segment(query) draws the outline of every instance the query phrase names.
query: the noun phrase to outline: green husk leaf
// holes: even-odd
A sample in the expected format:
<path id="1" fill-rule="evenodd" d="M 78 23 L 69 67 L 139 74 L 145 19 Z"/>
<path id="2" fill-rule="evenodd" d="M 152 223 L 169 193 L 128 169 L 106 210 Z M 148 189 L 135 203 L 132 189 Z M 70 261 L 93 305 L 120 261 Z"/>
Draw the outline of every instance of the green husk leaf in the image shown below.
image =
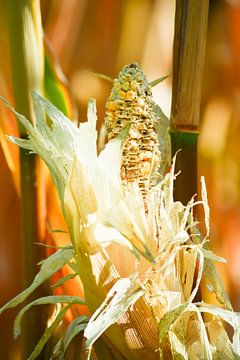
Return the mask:
<path id="1" fill-rule="evenodd" d="M 211 287 L 211 288 L 215 294 L 217 299 L 221 305 L 225 307 L 227 309 L 232 310 L 232 306 L 231 304 L 223 283 L 221 278 L 217 271 L 214 261 L 210 259 L 205 259 L 204 264 L 203 276 L 207 279 Z"/>
<path id="2" fill-rule="evenodd" d="M 13 143 L 24 149 L 29 151 L 29 153 L 33 153 L 35 152 L 33 147 L 31 143 L 28 139 L 25 139 L 17 138 L 13 136 L 7 136 L 7 139 Z"/>
<path id="3" fill-rule="evenodd" d="M 46 328 L 45 332 L 44 333 L 41 337 L 39 341 L 35 347 L 32 353 L 28 358 L 27 360 L 33 360 L 37 358 L 37 357 L 41 352 L 44 346 L 47 342 L 51 336 L 57 328 L 63 319 L 66 312 L 70 307 L 71 305 L 72 304 L 65 306 L 59 313 L 53 322 L 50 327 Z"/>
<path id="4" fill-rule="evenodd" d="M 165 313 L 163 317 L 161 319 L 158 325 L 159 335 L 159 344 L 161 344 L 161 343 L 167 335 L 170 330 L 171 327 L 174 323 L 182 314 L 186 309 L 188 305 L 188 303 L 186 302 Z"/>
<path id="5" fill-rule="evenodd" d="M 35 277 L 31 285 L 26 289 L 18 295 L 5 304 L 0 310 L 0 314 L 7 309 L 11 308 L 16 306 L 22 302 L 39 286 L 46 280 L 52 276 L 56 272 L 60 269 L 72 258 L 73 258 L 75 253 L 73 249 L 61 249 L 50 256 L 43 262 L 39 271 Z"/>
<path id="6" fill-rule="evenodd" d="M 203 303 L 199 303 L 195 304 L 200 312 L 209 313 L 215 316 L 219 317 L 230 325 L 231 325 L 234 331 L 233 338 L 233 348 L 237 355 L 240 356 L 240 315 L 239 313 L 228 310 L 209 304 L 202 302 Z"/>
<path id="7" fill-rule="evenodd" d="M 86 344 L 86 348 L 90 351 L 92 346 L 97 339 L 102 335 L 105 330 L 118 321 L 121 316 L 126 312 L 128 308 L 136 302 L 144 293 L 143 288 L 136 283 L 136 277 L 130 278 L 122 278 L 116 282 L 108 293 L 104 301 L 101 305 L 95 312 L 90 319 L 88 324 L 84 332 L 84 336 L 87 338 Z"/>
<path id="8" fill-rule="evenodd" d="M 221 278 L 217 271 L 216 266 L 213 260 L 209 258 L 205 258 L 204 263 L 203 272 L 203 276 L 209 283 L 207 288 L 211 288 L 220 304 L 225 308 L 229 310 L 232 310 L 232 306 L 228 296 Z M 202 235 L 199 230 L 195 227 L 193 227 L 192 232 L 193 237 L 192 238 L 195 244 L 203 241 L 204 239 Z M 207 250 L 207 244 L 205 244 L 205 250 L 209 251 Z"/>
<path id="9" fill-rule="evenodd" d="M 222 257 L 215 255 L 212 251 L 204 249 L 202 249 L 202 253 L 203 253 L 205 259 L 207 259 L 218 262 L 226 263 L 227 261 Z"/>
<path id="10" fill-rule="evenodd" d="M 42 297 L 24 306 L 19 312 L 14 322 L 14 339 L 16 339 L 21 333 L 21 322 L 22 318 L 26 311 L 27 311 L 33 306 L 38 305 L 51 304 L 66 303 L 70 305 L 75 304 L 84 305 L 85 301 L 81 298 L 76 296 L 63 295 L 59 295 L 61 296 L 50 296 Z"/>
<path id="11" fill-rule="evenodd" d="M 171 152 L 171 141 L 169 132 L 170 128 L 170 121 L 167 116 L 163 113 L 162 109 L 155 102 L 153 109 L 154 112 L 156 117 L 155 126 L 158 138 L 159 147 L 161 154 L 161 158 L 160 167 L 159 171 L 162 176 L 164 175 L 167 167 L 171 165 L 171 159 L 172 161 Z"/>

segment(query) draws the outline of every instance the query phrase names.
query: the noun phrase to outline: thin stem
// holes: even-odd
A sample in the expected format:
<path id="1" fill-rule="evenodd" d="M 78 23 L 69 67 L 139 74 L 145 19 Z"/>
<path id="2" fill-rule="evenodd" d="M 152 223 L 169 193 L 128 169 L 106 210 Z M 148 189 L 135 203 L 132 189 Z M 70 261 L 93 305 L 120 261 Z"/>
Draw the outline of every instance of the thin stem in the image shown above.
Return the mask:
<path id="1" fill-rule="evenodd" d="M 15 104 L 16 109 L 27 117 L 32 122 L 34 122 L 34 118 L 30 92 L 34 90 L 41 92 L 43 81 L 43 60 L 42 37 L 40 6 L 39 0 L 11 0 L 8 2 L 9 22 L 9 32 L 11 56 L 12 74 L 13 85 Z M 21 149 L 20 154 L 21 190 L 21 219 L 23 275 L 23 288 L 27 287 L 32 281 L 38 269 L 37 264 L 39 260 L 39 252 L 38 248 L 34 243 L 42 240 L 41 236 L 41 232 L 43 225 L 44 210 L 43 203 L 41 180 L 42 174 L 41 167 L 38 163 L 39 160 L 33 155 L 27 155 L 25 151 Z M 44 321 L 41 313 L 37 307 L 34 307 L 25 317 L 23 327 L 23 359 L 27 358 L 30 354 L 43 331 L 43 325 Z M 20 126 L 20 134 L 23 139 L 27 136 Z M 33 298 L 40 295 L 39 293 L 34 293 Z"/>
<path id="2" fill-rule="evenodd" d="M 208 10 L 208 0 L 176 0 L 175 26 L 173 60 L 173 87 L 171 117 L 171 127 L 172 149 L 173 155 L 177 150 L 182 149 L 178 156 L 177 167 L 181 172 L 176 181 L 175 194 L 175 198 L 186 203 L 197 191 L 197 140 L 200 112 L 201 90 L 201 86 L 204 62 L 207 30 Z"/>

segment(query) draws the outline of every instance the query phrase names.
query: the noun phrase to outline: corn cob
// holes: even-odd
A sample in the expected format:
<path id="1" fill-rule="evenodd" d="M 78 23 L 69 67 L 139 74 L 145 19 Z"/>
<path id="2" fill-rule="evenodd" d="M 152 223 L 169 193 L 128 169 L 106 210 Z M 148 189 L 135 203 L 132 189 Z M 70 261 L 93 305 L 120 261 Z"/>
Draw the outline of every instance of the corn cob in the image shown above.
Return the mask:
<path id="1" fill-rule="evenodd" d="M 160 153 L 155 126 L 156 120 L 156 116 L 153 110 L 154 103 L 152 97 L 151 87 L 148 82 L 144 73 L 137 63 L 133 63 L 124 67 L 119 74 L 118 78 L 114 80 L 113 87 L 106 104 L 106 113 L 105 122 L 108 134 L 108 141 L 118 135 L 126 125 L 130 123 L 131 127 L 123 148 L 121 171 L 121 179 L 125 182 L 132 182 L 137 181 L 141 190 L 146 209 L 147 208 L 148 196 L 150 188 L 156 183 L 157 177 L 157 171 L 160 161 Z"/>

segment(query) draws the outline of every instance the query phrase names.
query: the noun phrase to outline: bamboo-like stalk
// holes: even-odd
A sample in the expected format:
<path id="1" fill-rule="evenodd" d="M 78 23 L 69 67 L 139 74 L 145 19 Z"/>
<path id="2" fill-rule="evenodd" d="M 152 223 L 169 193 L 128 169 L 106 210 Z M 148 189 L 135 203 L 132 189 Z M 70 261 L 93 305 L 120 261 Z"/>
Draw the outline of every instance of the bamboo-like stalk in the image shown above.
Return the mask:
<path id="1" fill-rule="evenodd" d="M 175 198 L 186 204 L 192 196 L 197 193 L 197 143 L 199 127 L 200 106 L 201 96 L 201 87 L 204 62 L 207 30 L 209 0 L 176 0 L 175 27 L 173 57 L 173 87 L 171 117 L 171 127 L 172 153 L 175 154 L 177 150 L 181 149 L 177 161 L 177 170 L 181 170 L 181 174 L 179 175 L 175 184 Z"/>
<path id="2" fill-rule="evenodd" d="M 43 81 L 43 53 L 41 21 L 40 4 L 39 0 L 11 0 L 8 2 L 9 24 L 9 33 L 11 58 L 13 89 L 16 109 L 27 117 L 30 121 L 35 122 L 34 118 L 30 93 L 33 89 L 41 93 Z M 25 151 L 21 149 L 20 153 L 21 191 L 21 213 L 22 247 L 23 287 L 27 287 L 32 281 L 37 271 L 37 264 L 39 260 L 39 253 L 38 248 L 34 243 L 41 240 L 41 228 L 43 225 L 44 209 L 42 205 L 44 200 L 43 194 L 39 194 L 43 190 L 41 176 L 42 178 L 41 166 L 35 155 L 27 155 Z M 29 313 L 25 315 L 23 327 L 23 351 L 22 358 L 27 358 L 30 354 L 33 348 L 43 331 L 43 319 L 38 307 L 34 307 Z M 20 134 L 22 138 L 26 137 L 25 131 L 20 126 Z M 33 298 L 40 295 L 35 293 Z"/>

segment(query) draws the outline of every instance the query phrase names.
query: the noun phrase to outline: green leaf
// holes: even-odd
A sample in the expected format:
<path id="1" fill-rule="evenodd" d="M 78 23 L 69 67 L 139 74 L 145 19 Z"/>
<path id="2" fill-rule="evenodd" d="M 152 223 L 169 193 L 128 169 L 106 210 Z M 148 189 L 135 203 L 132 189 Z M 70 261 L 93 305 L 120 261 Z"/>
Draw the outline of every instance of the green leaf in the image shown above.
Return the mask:
<path id="1" fill-rule="evenodd" d="M 50 327 L 46 328 L 45 332 L 44 333 L 41 337 L 39 341 L 35 347 L 32 353 L 28 358 L 27 360 L 33 360 L 37 358 L 37 357 L 41 352 L 44 346 L 47 342 L 51 336 L 57 328 L 63 319 L 66 312 L 70 307 L 72 305 L 67 305 L 61 310 L 53 322 Z"/>
<path id="2" fill-rule="evenodd" d="M 7 309 L 11 308 L 16 306 L 22 302 L 39 286 L 46 280 L 52 276 L 56 272 L 64 266 L 70 259 L 74 257 L 75 253 L 74 249 L 61 249 L 50 256 L 43 262 L 39 271 L 35 277 L 31 285 L 26 289 L 18 295 L 5 304 L 0 310 L 0 314 Z"/>
<path id="3" fill-rule="evenodd" d="M 63 343 L 64 353 L 65 353 L 69 345 L 75 336 L 79 334 L 80 332 L 84 331 L 86 327 L 89 320 L 89 316 L 83 315 L 84 316 L 80 316 L 73 320 L 69 325 L 65 335 L 63 339 Z"/>
<path id="4" fill-rule="evenodd" d="M 114 79 L 104 74 L 92 71 L 86 71 L 89 73 L 97 77 L 107 81 L 113 83 Z"/>
<path id="5" fill-rule="evenodd" d="M 49 229 L 48 231 L 51 233 L 67 233 L 69 232 L 61 229 Z"/>
<path id="6" fill-rule="evenodd" d="M 154 80 L 149 83 L 150 86 L 153 87 L 157 85 L 166 79 L 171 75 L 169 74 L 170 75 L 166 75 Z"/>
<path id="7" fill-rule="evenodd" d="M 60 339 L 56 344 L 53 350 L 50 360 L 64 360 L 65 358 L 65 354 L 67 350 L 68 347 L 75 336 L 84 331 L 85 328 L 89 319 L 89 317 L 85 315 L 78 317 L 71 322 L 68 327 L 66 333 L 63 338 L 60 338 Z M 83 333 L 82 336 L 79 340 L 78 345 L 78 349 L 79 353 L 80 353 L 83 342 L 82 343 L 83 337 Z"/>
<path id="8" fill-rule="evenodd" d="M 52 352 L 50 360 L 64 360 L 63 343 L 62 339 L 61 337 L 54 347 Z"/>
<path id="9" fill-rule="evenodd" d="M 73 249 L 73 246 L 69 245 L 70 246 L 57 246 L 51 245 L 41 242 L 35 242 L 33 243 L 39 246 L 42 246 L 48 248 L 57 250 L 62 249 Z M 42 260 L 37 264 L 39 265 L 43 263 L 46 259 L 44 259 Z"/>
<path id="10" fill-rule="evenodd" d="M 59 65 L 52 56 L 50 52 L 45 52 L 44 71 L 44 88 L 46 96 L 54 105 L 66 115 L 71 114 L 70 104 L 70 100 L 65 84 L 66 84 L 66 80 L 61 70 Z"/>
<path id="11" fill-rule="evenodd" d="M 51 289 L 52 288 L 54 289 L 59 287 L 64 283 L 74 278 L 79 274 L 76 273 L 71 273 L 67 275 L 58 280 L 55 284 L 51 285 Z"/>
<path id="12" fill-rule="evenodd" d="M 102 335 L 104 331 L 119 320 L 122 315 L 126 312 L 128 308 L 136 302 L 144 293 L 143 289 L 136 281 L 136 276 L 131 278 L 122 278 L 116 282 L 108 293 L 104 301 L 91 317 L 87 326 L 84 332 L 84 336 L 87 338 L 86 345 L 86 349 L 90 352 L 92 346 L 97 339 Z"/>
<path id="13" fill-rule="evenodd" d="M 86 303 L 85 302 L 82 298 L 75 296 L 61 295 L 63 296 L 48 296 L 39 298 L 24 306 L 19 312 L 14 322 L 14 337 L 15 339 L 20 335 L 21 331 L 21 321 L 24 314 L 27 311 L 33 306 L 37 305 L 52 304 L 64 303 L 71 304 L 76 304 L 83 305 Z"/>

